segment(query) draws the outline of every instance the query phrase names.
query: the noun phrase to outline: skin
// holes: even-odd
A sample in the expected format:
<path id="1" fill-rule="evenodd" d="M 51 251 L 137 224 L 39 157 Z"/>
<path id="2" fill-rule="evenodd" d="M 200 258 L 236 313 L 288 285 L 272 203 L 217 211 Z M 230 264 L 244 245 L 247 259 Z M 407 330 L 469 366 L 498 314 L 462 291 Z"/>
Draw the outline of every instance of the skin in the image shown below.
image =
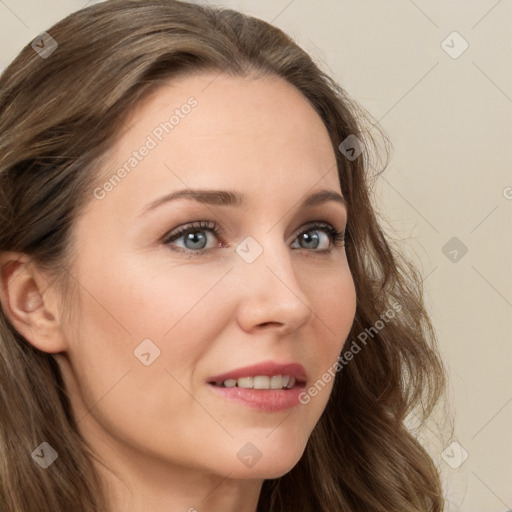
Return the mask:
<path id="1" fill-rule="evenodd" d="M 299 461 L 310 435 L 324 410 L 332 388 L 332 381 L 308 403 L 281 412 L 261 412 L 214 395 L 206 382 L 208 377 L 257 362 L 271 360 L 302 363 L 308 373 L 308 388 L 335 363 L 354 319 L 356 295 L 344 248 L 333 245 L 326 231 L 314 229 L 320 236 L 320 247 L 311 249 L 299 236 L 302 226 L 314 221 L 326 222 L 342 232 L 347 223 L 346 207 L 333 201 L 308 208 L 296 208 L 302 197 L 323 188 L 341 193 L 332 146 L 324 123 L 305 98 L 283 79 L 202 74 L 184 77 L 158 89 L 135 110 L 126 123 L 130 127 L 112 149 L 104 165 L 106 180 L 118 169 L 172 111 L 194 96 L 199 104 L 102 200 L 93 198 L 73 229 L 76 258 L 69 272 L 80 285 L 73 323 L 59 310 L 59 296 L 34 265 L 14 265 L 10 274 L 4 272 L 2 295 L 16 328 L 39 349 L 56 354 L 81 432 L 105 463 L 97 466 L 108 487 L 113 510 L 126 512 L 255 511 L 263 480 L 284 475 Z M 185 198 L 165 204 L 140 217 L 146 205 L 167 193 L 187 188 L 230 189 L 247 195 L 247 206 L 204 205 Z M 175 251 L 161 239 L 176 228 L 199 220 L 217 223 L 225 233 L 195 230 L 207 238 L 208 253 L 190 256 L 195 246 L 183 238 L 171 242 L 189 254 Z M 252 235 L 264 252 L 250 265 L 236 253 L 237 244 Z M 143 339 L 152 339 L 161 355 L 146 367 L 133 354 Z M 261 453 L 260 461 L 248 468 L 236 455 L 250 441 Z M 332 244 L 332 253 L 319 253 Z"/>

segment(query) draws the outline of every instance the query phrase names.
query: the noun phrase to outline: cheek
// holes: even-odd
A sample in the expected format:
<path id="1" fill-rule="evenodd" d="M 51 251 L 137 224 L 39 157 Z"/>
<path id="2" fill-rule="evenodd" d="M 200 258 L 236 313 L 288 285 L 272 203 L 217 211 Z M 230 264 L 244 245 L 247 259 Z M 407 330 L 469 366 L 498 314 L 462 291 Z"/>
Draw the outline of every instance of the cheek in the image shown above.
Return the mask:
<path id="1" fill-rule="evenodd" d="M 163 367 L 173 369 L 190 381 L 194 366 L 208 350 L 214 339 L 233 322 L 237 307 L 237 289 L 231 288 L 232 282 L 227 275 L 227 265 L 196 265 L 190 261 L 171 266 L 156 259 L 148 266 L 137 260 L 124 265 L 106 266 L 101 259 L 87 268 L 80 277 L 84 290 L 79 316 L 82 325 L 77 336 L 84 341 L 73 347 L 81 364 L 96 368 L 96 373 L 103 371 L 108 375 L 122 375 L 122 371 L 142 364 L 137 357 L 137 349 L 144 340 L 152 340 L 141 346 L 150 348 L 150 358 Z M 347 264 L 341 261 L 341 269 L 335 272 L 322 270 L 302 273 L 301 286 L 315 313 L 313 325 L 304 328 L 308 335 L 315 339 L 314 343 L 305 342 L 303 348 L 305 361 L 309 362 L 316 373 L 323 372 L 339 355 L 354 319 L 356 303 L 355 287 Z"/>
<path id="2" fill-rule="evenodd" d="M 308 376 L 308 383 L 299 399 L 307 413 L 306 425 L 312 429 L 314 424 L 318 421 L 326 406 L 337 376 L 336 363 L 346 341 L 354 320 L 356 309 L 356 294 L 354 282 L 347 266 L 342 268 L 341 272 L 332 272 L 327 276 L 318 276 L 315 282 L 311 281 L 304 284 L 308 289 L 307 293 L 315 313 L 310 330 L 313 339 L 312 343 L 305 343 L 303 347 L 304 351 L 301 359 L 307 362 L 312 370 Z"/>
<path id="3" fill-rule="evenodd" d="M 322 281 L 322 285 L 311 288 L 310 296 L 315 313 L 315 319 L 318 331 L 324 333 L 319 339 L 324 345 L 326 355 L 337 357 L 345 342 L 354 320 L 356 309 L 356 295 L 355 286 L 351 275 L 347 268 L 338 274 L 333 274 Z"/>
<path id="4" fill-rule="evenodd" d="M 89 415 L 82 425 L 91 428 L 93 418 L 107 430 L 154 453 L 161 451 L 189 457 L 185 444 L 173 442 L 174 438 L 189 439 L 192 444 L 217 432 L 219 426 L 190 396 L 197 391 L 198 373 L 205 370 L 205 363 L 223 350 L 216 342 L 227 339 L 226 329 L 236 329 L 236 312 L 241 300 L 247 300 L 247 290 L 234 286 L 227 273 L 229 265 L 195 265 L 190 262 L 171 266 L 167 263 L 147 265 L 128 264 L 123 267 L 111 265 L 107 268 L 98 261 L 95 268 L 90 267 L 80 276 L 84 291 L 79 315 L 80 323 L 71 351 L 79 385 L 77 396 L 81 395 Z M 355 288 L 347 266 L 338 272 L 317 271 L 313 272 L 297 271 L 303 290 L 315 312 L 315 318 L 296 337 L 300 343 L 292 347 L 298 358 L 311 368 L 311 383 L 317 382 L 336 361 L 353 321 L 355 310 Z M 271 438 L 291 460 L 297 455 L 326 406 L 333 383 L 329 382 L 304 408 L 299 407 L 283 429 L 277 429 Z M 250 432 L 254 421 L 248 422 L 245 417 L 225 417 L 211 406 L 216 417 L 235 431 Z M 146 366 L 134 353 L 143 340 L 149 340 L 140 356 L 149 352 L 150 365 Z M 162 433 L 146 440 L 145 431 Z M 222 455 L 222 444 L 218 439 L 218 457 Z M 298 447 L 289 440 L 294 439 L 301 439 Z M 264 443 L 258 429 L 256 437 Z M 241 333 L 234 331 L 233 340 Z M 214 448 L 202 447 L 207 451 Z"/>
<path id="5" fill-rule="evenodd" d="M 209 309 L 201 308 L 201 302 L 208 301 L 211 308 L 211 300 L 206 296 L 223 275 L 222 271 L 217 272 L 213 269 L 203 272 L 178 266 L 159 269 L 149 265 L 145 268 L 129 265 L 122 268 L 115 268 L 108 272 L 97 273 L 95 278 L 87 281 L 87 289 L 89 293 L 85 297 L 84 313 L 90 315 L 89 321 L 99 330 L 117 331 L 118 335 L 131 338 L 133 342 L 147 338 L 162 340 L 169 336 L 179 328 L 181 324 L 189 322 L 191 317 L 197 319 L 199 309 L 207 322 L 213 314 Z"/>
<path id="6" fill-rule="evenodd" d="M 196 369 L 215 338 L 229 320 L 230 314 L 225 286 L 214 286 L 225 272 L 202 272 L 203 278 L 197 279 L 198 272 L 174 270 L 167 279 L 162 273 L 157 277 L 132 269 L 123 272 L 114 269 L 103 274 L 95 273 L 92 279 L 82 278 L 81 283 L 88 293 L 82 293 L 79 315 L 80 323 L 69 334 L 72 344 L 70 351 L 74 377 L 66 379 L 72 383 L 72 391 L 78 419 L 85 418 L 80 427 L 96 433 L 96 424 L 101 425 L 102 429 L 139 447 L 143 451 L 178 453 L 180 449 L 171 442 L 173 436 L 165 435 L 165 442 L 154 435 L 150 441 L 144 438 L 144 432 L 153 432 L 157 429 L 183 437 L 186 429 L 192 432 L 201 425 L 214 429 L 215 425 L 191 397 L 187 390 L 193 392 L 197 378 Z"/>
<path id="7" fill-rule="evenodd" d="M 82 277 L 83 288 L 88 292 L 82 294 L 79 314 L 80 324 L 69 337 L 76 341 L 69 352 L 90 382 L 98 394 L 117 377 L 121 376 L 129 369 L 137 370 L 143 368 L 163 371 L 168 368 L 177 378 L 181 376 L 186 384 L 191 382 L 196 364 L 208 349 L 211 341 L 229 320 L 231 313 L 228 292 L 220 281 L 226 269 L 198 272 L 191 264 L 189 268 L 182 267 L 162 269 L 151 267 L 151 273 L 139 267 L 127 268 L 113 268 L 101 271 L 101 266 Z"/>

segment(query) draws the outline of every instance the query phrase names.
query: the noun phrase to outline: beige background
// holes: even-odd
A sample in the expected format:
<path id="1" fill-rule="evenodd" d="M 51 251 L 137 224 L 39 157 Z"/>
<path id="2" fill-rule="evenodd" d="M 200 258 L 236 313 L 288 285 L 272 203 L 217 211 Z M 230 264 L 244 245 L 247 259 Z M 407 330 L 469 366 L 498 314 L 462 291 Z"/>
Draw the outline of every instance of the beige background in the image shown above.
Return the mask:
<path id="1" fill-rule="evenodd" d="M 470 456 L 455 470 L 440 456 L 446 443 L 433 453 L 442 469 L 450 511 L 477 512 L 501 512 L 512 508 L 512 379 L 511 374 L 512 350 L 510 320 L 512 311 L 512 172 L 512 2 L 504 0 L 398 0 L 384 2 L 380 0 L 225 0 L 212 3 L 236 8 L 272 22 L 289 33 L 325 67 L 381 124 L 391 138 L 394 148 L 391 163 L 377 182 L 375 201 L 393 236 L 402 240 L 409 254 L 416 259 L 423 273 L 428 304 L 451 375 L 450 391 L 455 412 L 455 433 L 449 442 L 456 441 Z M 0 66 L 2 70 L 24 45 L 68 13 L 92 3 L 81 0 L 0 0 Z M 452 446 L 444 456 L 456 466 L 462 448 Z M 464 40 L 451 35 L 444 44 L 451 56 L 441 47 L 444 40 L 455 30 Z M 443 249 L 453 261 L 442 250 L 452 237 L 457 237 L 457 245 Z M 457 57 L 465 41 L 469 44 L 467 50 Z M 461 257 L 461 243 L 469 250 Z"/>

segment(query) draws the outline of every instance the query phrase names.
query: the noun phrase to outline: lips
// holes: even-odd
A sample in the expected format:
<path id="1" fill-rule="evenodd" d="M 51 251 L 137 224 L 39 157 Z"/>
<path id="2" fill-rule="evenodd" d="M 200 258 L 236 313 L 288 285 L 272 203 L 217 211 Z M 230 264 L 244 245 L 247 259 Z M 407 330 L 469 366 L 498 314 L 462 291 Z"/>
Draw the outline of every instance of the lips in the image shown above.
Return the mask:
<path id="1" fill-rule="evenodd" d="M 240 406 L 267 413 L 275 413 L 299 406 L 301 403 L 299 399 L 307 380 L 306 372 L 303 366 L 297 363 L 280 363 L 273 361 L 269 361 L 239 368 L 225 373 L 213 376 L 207 379 L 208 387 L 214 394 L 224 400 L 224 404 L 231 406 Z"/>
<path id="2" fill-rule="evenodd" d="M 232 386 L 242 384 L 240 387 L 253 387 L 257 389 L 270 389 L 266 386 L 260 387 L 259 382 L 265 383 L 269 381 L 277 383 L 279 376 L 282 378 L 283 388 L 287 389 L 296 386 L 303 387 L 307 379 L 305 368 L 301 364 L 295 363 L 287 363 L 283 364 L 272 361 L 266 361 L 254 365 L 238 368 L 228 372 L 210 377 L 207 380 L 210 385 L 223 386 L 226 381 Z M 268 381 L 262 378 L 268 378 Z"/>

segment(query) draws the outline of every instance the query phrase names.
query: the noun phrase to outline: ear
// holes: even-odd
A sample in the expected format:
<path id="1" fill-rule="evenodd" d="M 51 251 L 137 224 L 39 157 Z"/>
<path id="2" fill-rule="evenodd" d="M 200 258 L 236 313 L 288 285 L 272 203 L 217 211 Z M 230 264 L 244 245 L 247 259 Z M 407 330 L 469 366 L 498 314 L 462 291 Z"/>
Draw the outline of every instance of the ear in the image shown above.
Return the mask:
<path id="1" fill-rule="evenodd" d="M 4 313 L 15 328 L 27 341 L 40 350 L 49 353 L 58 353 L 66 349 L 66 340 L 61 329 L 56 299 L 47 277 L 37 269 L 35 264 L 31 263 L 31 258 L 27 255 L 21 253 L 5 252 L 0 254 L 0 300 Z"/>

